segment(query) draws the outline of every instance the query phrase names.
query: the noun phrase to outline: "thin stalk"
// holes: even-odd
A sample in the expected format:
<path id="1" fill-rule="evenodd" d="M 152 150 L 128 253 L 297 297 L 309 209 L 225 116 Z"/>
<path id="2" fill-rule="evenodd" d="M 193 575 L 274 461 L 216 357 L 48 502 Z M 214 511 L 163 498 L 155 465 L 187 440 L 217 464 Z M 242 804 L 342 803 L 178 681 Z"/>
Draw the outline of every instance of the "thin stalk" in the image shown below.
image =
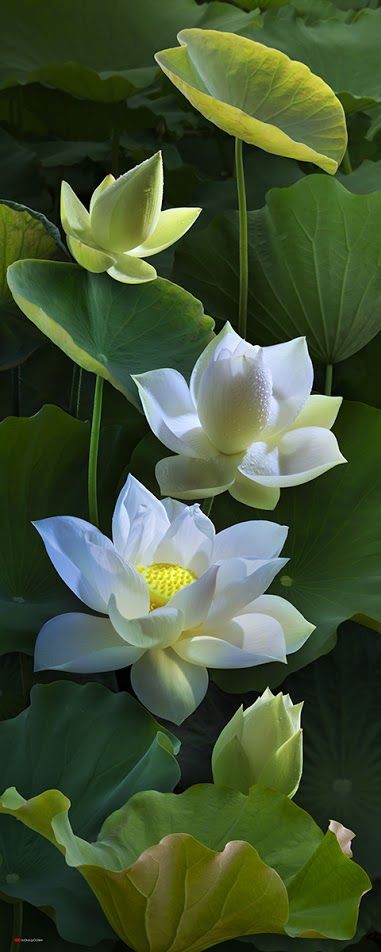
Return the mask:
<path id="1" fill-rule="evenodd" d="M 342 167 L 345 173 L 346 174 L 350 174 L 352 171 L 352 166 L 348 146 L 347 148 L 342 161 Z"/>
<path id="2" fill-rule="evenodd" d="M 324 395 L 330 396 L 332 392 L 333 372 L 333 364 L 326 364 L 325 374 Z"/>
<path id="3" fill-rule="evenodd" d="M 13 903 L 13 931 L 10 948 L 10 952 L 15 952 L 15 947 L 14 938 L 22 938 L 23 924 L 23 901 L 20 900 Z"/>
<path id="4" fill-rule="evenodd" d="M 88 471 L 88 502 L 90 522 L 98 527 L 99 523 L 97 489 L 97 478 L 98 456 L 101 416 L 102 412 L 103 378 L 97 375 L 96 379 L 94 395 L 89 454 Z"/>
<path id="5" fill-rule="evenodd" d="M 120 132 L 118 128 L 114 126 L 112 130 L 111 141 L 111 165 L 112 173 L 116 179 L 119 176 L 120 148 Z"/>
<path id="6" fill-rule="evenodd" d="M 204 514 L 209 517 L 211 512 L 214 501 L 215 496 L 213 496 L 206 498 L 203 502 L 201 508 Z"/>
<path id="7" fill-rule="evenodd" d="M 248 279 L 248 234 L 247 215 L 246 194 L 242 145 L 242 140 L 235 138 L 235 167 L 238 199 L 239 221 L 239 241 L 240 275 L 239 310 L 238 331 L 242 338 L 246 340 L 247 328 Z"/>

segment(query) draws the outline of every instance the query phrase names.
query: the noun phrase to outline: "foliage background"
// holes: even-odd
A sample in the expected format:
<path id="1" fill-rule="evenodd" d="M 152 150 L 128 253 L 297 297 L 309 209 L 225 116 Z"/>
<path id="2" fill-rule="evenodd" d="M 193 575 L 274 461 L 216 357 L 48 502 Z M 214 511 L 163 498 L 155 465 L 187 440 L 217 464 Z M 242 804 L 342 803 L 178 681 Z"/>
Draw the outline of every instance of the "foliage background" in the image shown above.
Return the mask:
<path id="1" fill-rule="evenodd" d="M 347 400 L 335 429 L 349 464 L 308 485 L 284 492 L 274 514 L 253 514 L 290 524 L 288 573 L 275 583 L 273 590 L 290 598 L 318 627 L 315 635 L 289 665 L 218 674 L 203 705 L 176 733 L 182 741 L 182 786 L 208 778 L 211 744 L 242 699 L 248 704 L 267 683 L 289 691 L 294 701 L 304 698 L 305 772 L 297 798 L 324 828 L 332 815 L 357 831 L 353 854 L 371 874 L 376 887 L 364 900 L 354 946 L 363 952 L 380 948 L 381 836 L 378 814 L 381 791 L 380 645 L 381 607 L 381 546 L 379 513 L 381 508 L 381 392 L 378 384 L 381 355 L 381 8 L 375 0 L 274 0 L 197 3 L 193 0 L 127 2 L 36 0 L 5 1 L 2 13 L 0 91 L 0 486 L 0 717 L 11 718 L 26 706 L 32 682 L 55 679 L 31 673 L 34 635 L 45 618 L 72 607 L 74 601 L 55 575 L 30 527 L 30 518 L 68 512 L 86 517 L 86 459 L 94 379 L 84 371 L 79 402 L 78 375 L 69 359 L 29 323 L 13 303 L 4 278 L 7 264 L 22 257 L 70 259 L 58 235 L 40 214 L 59 228 L 59 186 L 64 177 L 85 203 L 101 178 L 111 170 L 118 175 L 162 148 L 165 170 L 165 205 L 201 205 L 204 211 L 190 235 L 156 259 L 158 272 L 200 298 L 219 329 L 225 320 L 235 321 L 238 281 L 237 225 L 233 143 L 196 113 L 153 64 L 154 51 L 174 44 L 178 29 L 196 25 L 234 31 L 278 48 L 305 63 L 332 86 L 347 111 L 349 152 L 334 180 L 302 164 L 247 148 L 245 153 L 250 229 L 250 340 L 264 345 L 306 333 L 315 366 L 315 388 L 323 392 L 325 364 L 334 364 L 333 391 Z M 152 463 L 163 454 L 140 412 L 106 382 L 100 461 L 101 528 L 108 531 L 115 495 L 129 469 L 157 493 Z M 255 949 L 285 952 L 290 947 L 328 952 L 339 943 L 256 936 Z M 29 906 L 27 927 L 59 952 L 74 945 L 57 936 L 49 918 Z M 218 526 L 252 517 L 253 513 L 226 497 L 216 500 L 212 516 Z M 10 933 L 10 904 L 0 905 L 1 935 Z M 100 952 L 115 948 L 112 939 L 96 946 Z M 239 952 L 240 942 L 225 944 L 226 952 Z M 102 679 L 111 688 L 118 687 L 114 675 Z M 128 688 L 128 675 L 119 675 L 119 687 Z M 33 216 L 16 205 L 34 209 Z"/>

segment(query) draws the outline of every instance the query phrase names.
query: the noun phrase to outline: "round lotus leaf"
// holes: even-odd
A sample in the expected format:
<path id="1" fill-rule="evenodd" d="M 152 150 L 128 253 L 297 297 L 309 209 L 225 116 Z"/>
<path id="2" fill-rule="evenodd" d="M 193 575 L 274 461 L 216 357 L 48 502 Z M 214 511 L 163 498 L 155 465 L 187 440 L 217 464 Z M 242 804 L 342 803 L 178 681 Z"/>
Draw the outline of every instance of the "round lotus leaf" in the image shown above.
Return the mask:
<path id="1" fill-rule="evenodd" d="M 166 75 L 202 115 L 231 135 L 274 154 L 313 163 L 331 174 L 335 172 L 345 152 L 347 139 L 344 111 L 330 87 L 311 72 L 304 64 L 291 60 L 285 54 L 244 37 L 230 33 L 196 28 L 183 30 L 178 35 L 180 47 L 160 51 L 155 58 Z"/>

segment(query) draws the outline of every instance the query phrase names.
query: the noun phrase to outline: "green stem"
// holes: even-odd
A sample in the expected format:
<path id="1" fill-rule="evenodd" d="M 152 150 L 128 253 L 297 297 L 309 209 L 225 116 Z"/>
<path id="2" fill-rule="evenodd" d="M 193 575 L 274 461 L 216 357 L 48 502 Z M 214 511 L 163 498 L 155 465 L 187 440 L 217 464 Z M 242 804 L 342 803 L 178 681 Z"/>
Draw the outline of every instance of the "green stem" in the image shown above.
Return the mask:
<path id="1" fill-rule="evenodd" d="M 342 161 L 342 167 L 345 173 L 346 174 L 350 174 L 352 171 L 352 166 L 348 146 L 347 148 Z"/>
<path id="2" fill-rule="evenodd" d="M 204 514 L 209 517 L 211 512 L 214 501 L 215 496 L 213 496 L 206 498 L 203 502 L 201 508 Z"/>
<path id="3" fill-rule="evenodd" d="M 239 244 L 240 266 L 240 280 L 239 311 L 238 332 L 242 338 L 246 339 L 247 329 L 248 276 L 248 231 L 245 180 L 244 171 L 242 145 L 242 140 L 235 138 L 235 165 L 238 199 L 239 221 Z"/>
<path id="4" fill-rule="evenodd" d="M 97 492 L 97 474 L 98 456 L 103 390 L 103 378 L 97 375 L 95 386 L 93 408 L 89 453 L 88 472 L 88 501 L 90 522 L 98 527 L 99 523 Z"/>
<path id="5" fill-rule="evenodd" d="M 325 374 L 324 395 L 330 396 L 332 392 L 333 370 L 333 364 L 326 364 Z"/>
<path id="6" fill-rule="evenodd" d="M 13 933 L 11 941 L 10 952 L 15 952 L 16 945 L 14 942 L 14 938 L 22 938 L 23 922 L 23 901 L 20 900 L 13 903 Z"/>
<path id="7" fill-rule="evenodd" d="M 120 136 L 120 132 L 118 128 L 114 126 L 112 130 L 111 141 L 111 165 L 112 173 L 116 179 L 119 174 L 119 158 Z"/>

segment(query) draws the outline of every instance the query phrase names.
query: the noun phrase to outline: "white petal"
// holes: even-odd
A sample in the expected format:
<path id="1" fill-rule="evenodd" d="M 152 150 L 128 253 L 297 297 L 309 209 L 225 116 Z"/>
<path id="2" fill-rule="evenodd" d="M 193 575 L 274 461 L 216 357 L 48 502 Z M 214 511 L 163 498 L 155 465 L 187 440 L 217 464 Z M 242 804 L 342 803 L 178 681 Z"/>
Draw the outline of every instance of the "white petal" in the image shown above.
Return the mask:
<path id="1" fill-rule="evenodd" d="M 90 232 L 90 216 L 88 212 L 80 201 L 71 187 L 66 181 L 62 181 L 60 200 L 60 209 L 62 225 L 66 234 L 70 234 L 80 238 L 88 236 Z"/>
<path id="2" fill-rule="evenodd" d="M 289 429 L 311 426 L 323 427 L 329 429 L 333 426 L 342 403 L 342 397 L 334 397 L 317 394 L 313 394 L 308 399 L 301 412 L 296 418 L 291 427 L 286 427 Z"/>
<path id="3" fill-rule="evenodd" d="M 289 528 L 269 521 L 254 520 L 247 522 L 243 522 L 223 530 L 216 535 L 213 553 L 213 561 L 217 561 L 230 558 L 261 559 L 270 559 L 279 555 L 285 543 Z"/>
<path id="4" fill-rule="evenodd" d="M 338 464 L 346 462 L 339 449 L 336 438 L 332 432 L 324 428 L 310 426 L 287 431 L 279 437 L 279 443 L 253 443 L 238 469 L 248 477 L 263 485 L 281 487 L 298 485 L 310 481 Z"/>
<path id="5" fill-rule="evenodd" d="M 159 608 L 140 618 L 126 619 L 120 610 L 115 597 L 111 596 L 108 607 L 110 620 L 117 633 L 129 644 L 145 650 L 154 646 L 167 647 L 179 638 L 183 625 L 183 613 L 170 606 Z"/>
<path id="6" fill-rule="evenodd" d="M 221 452 L 228 454 L 242 453 L 269 423 L 272 400 L 272 384 L 270 372 L 264 363 L 261 350 L 252 349 L 252 354 L 232 354 L 226 349 L 222 348 L 219 355 L 215 353 L 204 370 L 198 383 L 197 410 L 202 427 L 212 443 Z"/>
<path id="7" fill-rule="evenodd" d="M 251 478 L 247 478 L 237 470 L 236 478 L 233 484 L 229 488 L 229 492 L 233 498 L 245 505 L 250 506 L 254 508 L 272 511 L 276 506 L 280 497 L 280 490 L 275 487 L 263 486 L 256 482 Z"/>
<path id="8" fill-rule="evenodd" d="M 228 321 L 223 328 L 206 347 L 198 359 L 195 365 L 191 376 L 190 385 L 191 394 L 195 405 L 197 405 L 200 381 L 205 369 L 214 358 L 218 356 L 222 349 L 232 354 L 238 350 L 243 353 L 251 353 L 255 350 L 251 345 L 247 344 L 234 330 Z"/>
<path id="9" fill-rule="evenodd" d="M 182 453 L 191 457 L 208 458 L 216 453 L 211 446 L 201 427 L 190 393 L 189 388 L 184 378 L 178 371 L 170 369 L 159 369 L 132 376 L 138 388 L 145 415 L 153 432 L 163 444 L 175 452 Z"/>
<path id="10" fill-rule="evenodd" d="M 136 565 L 141 564 L 149 564 L 154 561 L 153 556 L 155 549 L 169 527 L 170 521 L 162 503 L 133 476 L 130 474 L 118 497 L 113 515 L 112 526 L 113 539 L 116 550 L 123 559 Z"/>
<path id="11" fill-rule="evenodd" d="M 221 563 L 218 571 L 215 595 L 208 617 L 203 627 L 204 631 L 209 631 L 243 611 L 250 602 L 264 593 L 282 567 L 287 563 L 288 559 L 276 558 L 265 561 L 238 559 L 228 559 Z"/>
<path id="12" fill-rule="evenodd" d="M 60 615 L 48 621 L 42 628 L 37 638 L 35 653 L 35 671 L 55 669 L 80 673 L 93 673 L 120 669 L 129 665 L 140 657 L 141 651 L 128 645 L 117 635 L 108 618 L 101 618 L 78 613 L 70 613 Z"/>
<path id="13" fill-rule="evenodd" d="M 277 661 L 286 662 L 285 642 L 282 627 L 276 620 L 265 615 L 253 614 L 239 617 L 226 624 L 216 628 L 215 634 L 185 637 L 176 643 L 174 649 L 181 657 L 194 663 L 216 668 L 239 668 L 250 667 L 271 661 Z"/>
<path id="14" fill-rule="evenodd" d="M 164 508 L 168 516 L 169 522 L 173 522 L 176 517 L 187 508 L 186 504 L 176 500 L 167 497 L 161 501 Z"/>
<path id="15" fill-rule="evenodd" d="M 104 252 L 93 247 L 73 236 L 67 236 L 67 245 L 72 255 L 80 266 L 92 273 L 104 273 L 112 264 L 112 258 Z"/>
<path id="16" fill-rule="evenodd" d="M 106 613 L 108 600 L 112 591 L 120 586 L 124 573 L 124 567 L 110 540 L 88 522 L 78 518 L 61 516 L 44 519 L 34 523 L 44 542 L 49 557 L 60 576 L 70 588 L 86 605 L 97 611 Z"/>
<path id="17" fill-rule="evenodd" d="M 291 341 L 263 348 L 265 362 L 271 372 L 273 385 L 273 411 L 271 423 L 271 432 L 277 431 L 291 424 L 301 410 L 311 392 L 313 381 L 313 369 L 305 337 L 299 337 Z"/>
<path id="18" fill-rule="evenodd" d="M 148 652 L 131 668 L 131 680 L 132 686 L 137 696 L 147 709 L 157 716 L 171 721 L 179 725 L 196 709 L 203 699 L 206 693 L 208 685 L 208 673 L 206 668 L 197 667 L 183 660 L 169 648 L 165 650 L 155 649 Z"/>
<path id="19" fill-rule="evenodd" d="M 316 626 L 308 622 L 300 612 L 289 602 L 285 599 L 279 596 L 269 594 L 260 596 L 245 608 L 244 613 L 249 612 L 257 612 L 268 615 L 276 619 L 282 627 L 284 633 L 286 644 L 286 653 L 291 654 L 298 650 L 303 645 L 314 630 Z"/>
<path id="20" fill-rule="evenodd" d="M 209 518 L 201 511 L 199 504 L 184 508 L 174 519 L 155 551 L 153 558 L 153 562 L 166 562 L 180 565 L 188 569 L 199 577 L 209 567 L 213 547 L 215 532 L 213 524 Z"/>
<path id="21" fill-rule="evenodd" d="M 133 284 L 145 283 L 153 280 L 157 277 L 157 273 L 154 267 L 141 259 L 135 258 L 128 253 L 118 255 L 114 259 L 114 263 L 107 269 L 107 273 L 114 279 L 122 283 Z"/>
<path id="22" fill-rule="evenodd" d="M 162 459 L 156 465 L 155 474 L 162 493 L 188 500 L 205 498 L 219 494 L 228 489 L 233 484 L 236 473 L 236 466 L 225 457 L 221 456 L 211 460 L 197 459 L 191 459 L 185 456 L 174 456 Z"/>
<path id="23" fill-rule="evenodd" d="M 108 188 L 99 191 L 91 208 L 91 228 L 96 241 L 107 250 L 118 253 L 127 252 L 145 241 L 155 228 L 159 218 L 161 208 L 163 191 L 163 173 L 161 153 L 160 151 L 116 179 Z"/>
<path id="24" fill-rule="evenodd" d="M 170 601 L 170 607 L 175 608 L 181 611 L 183 615 L 183 630 L 197 627 L 205 620 L 211 606 L 216 587 L 216 580 L 219 570 L 218 566 L 211 566 L 198 580 L 185 587 L 174 595 Z"/>
<path id="25" fill-rule="evenodd" d="M 191 227 L 198 217 L 202 209 L 198 208 L 185 207 L 183 208 L 173 208 L 161 212 L 156 227 L 147 240 L 142 244 L 130 251 L 131 256 L 146 257 L 153 255 L 162 251 L 169 247 L 183 236 Z"/>

